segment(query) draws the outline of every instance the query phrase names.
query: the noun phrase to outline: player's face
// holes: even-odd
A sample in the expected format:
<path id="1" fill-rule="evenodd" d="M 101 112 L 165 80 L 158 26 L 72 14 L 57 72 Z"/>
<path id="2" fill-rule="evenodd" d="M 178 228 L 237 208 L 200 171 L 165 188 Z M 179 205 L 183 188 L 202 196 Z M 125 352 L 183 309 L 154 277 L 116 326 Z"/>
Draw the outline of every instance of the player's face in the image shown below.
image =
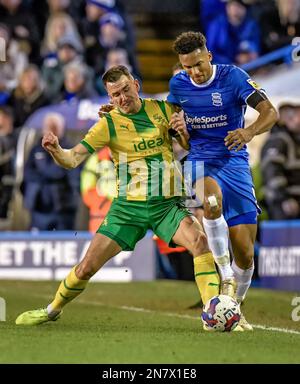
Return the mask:
<path id="1" fill-rule="evenodd" d="M 107 83 L 106 88 L 112 104 L 119 108 L 122 112 L 126 114 L 137 113 L 141 107 L 141 103 L 138 92 L 139 90 L 139 85 L 138 81 L 128 77 L 123 74 L 120 79 L 113 83 Z"/>
<path id="2" fill-rule="evenodd" d="M 192 79 L 195 83 L 200 84 L 204 83 L 209 80 L 212 75 L 213 71 L 211 63 L 212 57 L 211 53 L 206 50 L 197 49 L 192 52 L 187 54 L 183 54 L 179 55 L 179 59 L 181 63 L 183 68 Z"/>

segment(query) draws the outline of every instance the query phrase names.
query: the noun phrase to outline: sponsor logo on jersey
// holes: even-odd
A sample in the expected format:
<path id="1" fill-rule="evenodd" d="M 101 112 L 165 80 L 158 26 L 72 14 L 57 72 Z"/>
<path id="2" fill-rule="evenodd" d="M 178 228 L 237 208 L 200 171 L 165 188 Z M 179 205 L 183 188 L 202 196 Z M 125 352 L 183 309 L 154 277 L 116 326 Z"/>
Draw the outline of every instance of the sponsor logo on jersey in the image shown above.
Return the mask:
<path id="1" fill-rule="evenodd" d="M 138 143 L 137 144 L 133 144 L 134 146 L 135 151 L 138 152 L 146 150 L 151 149 L 162 146 L 164 143 L 164 138 L 159 137 L 159 138 L 147 140 L 143 139 Z"/>
<path id="2" fill-rule="evenodd" d="M 194 129 L 203 129 L 216 128 L 223 127 L 228 125 L 228 120 L 227 122 L 228 117 L 226 113 L 221 115 L 206 117 L 208 116 L 199 116 L 201 117 L 196 116 L 192 117 L 188 116 L 186 116 L 186 123 L 192 125 L 190 126 Z"/>
<path id="3" fill-rule="evenodd" d="M 162 116 L 158 114 L 154 114 L 153 117 L 154 120 L 159 124 L 163 125 L 167 125 L 168 123 L 166 119 Z"/>
<path id="4" fill-rule="evenodd" d="M 223 105 L 222 96 L 220 93 L 216 92 L 211 94 L 212 98 L 212 102 L 214 106 L 221 106 Z"/>
<path id="5" fill-rule="evenodd" d="M 261 86 L 259 84 L 254 81 L 250 79 L 247 80 L 247 81 L 254 89 L 259 90 L 261 89 Z"/>

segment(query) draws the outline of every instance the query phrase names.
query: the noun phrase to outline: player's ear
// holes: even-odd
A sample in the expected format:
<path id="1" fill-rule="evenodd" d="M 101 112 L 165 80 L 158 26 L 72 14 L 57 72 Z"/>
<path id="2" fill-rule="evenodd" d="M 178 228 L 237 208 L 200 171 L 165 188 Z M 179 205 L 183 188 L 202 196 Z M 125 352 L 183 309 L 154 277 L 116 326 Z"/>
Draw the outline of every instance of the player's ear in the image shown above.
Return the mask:
<path id="1" fill-rule="evenodd" d="M 213 55 L 211 51 L 208 51 L 208 56 L 210 63 L 212 61 L 213 57 Z"/>
<path id="2" fill-rule="evenodd" d="M 140 85 L 138 80 L 136 79 L 134 79 L 134 83 L 136 88 L 139 93 L 140 90 Z"/>

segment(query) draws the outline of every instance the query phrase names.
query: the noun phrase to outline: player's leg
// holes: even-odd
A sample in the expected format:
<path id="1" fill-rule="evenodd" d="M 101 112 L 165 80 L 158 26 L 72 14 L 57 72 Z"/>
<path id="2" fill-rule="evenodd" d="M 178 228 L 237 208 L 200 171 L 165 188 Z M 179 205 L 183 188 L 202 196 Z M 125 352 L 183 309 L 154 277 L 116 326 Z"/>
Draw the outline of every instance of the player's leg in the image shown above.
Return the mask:
<path id="1" fill-rule="evenodd" d="M 59 317 L 63 307 L 83 292 L 90 278 L 112 257 L 119 253 L 122 249 L 118 243 L 106 236 L 100 233 L 96 233 L 91 243 L 83 260 L 76 266 L 75 265 L 67 276 L 60 284 L 53 301 L 46 308 L 25 312 L 18 316 L 16 320 L 16 325 L 37 325 L 51 320 L 55 320 Z"/>
<path id="2" fill-rule="evenodd" d="M 222 212 L 222 200 L 223 198 L 221 189 L 217 181 L 211 177 L 206 177 L 202 180 L 200 179 L 196 181 L 196 193 L 199 198 L 203 201 L 204 211 L 203 224 L 208 240 L 208 244 L 213 254 L 216 263 L 220 271 L 222 280 L 221 293 L 234 296 L 235 286 L 232 269 L 230 265 L 230 257 L 228 245 L 228 235 L 229 237 L 228 227 Z M 201 192 L 203 196 L 203 188 L 205 197 L 201 198 Z"/>
<path id="3" fill-rule="evenodd" d="M 72 300 L 82 292 L 86 286 L 89 280 L 109 259 L 121 251 L 133 250 L 137 241 L 141 239 L 146 232 L 148 226 L 147 205 L 137 202 L 131 202 L 119 201 L 116 199 L 113 203 L 109 212 L 93 239 L 83 260 L 76 266 L 71 271 L 65 280 L 62 281 L 59 287 L 54 299 L 46 309 L 26 312 L 18 317 L 16 321 L 17 324 L 26 324 L 30 325 L 39 324 L 51 320 L 56 320 L 60 313 L 63 306 Z"/>
<path id="4" fill-rule="evenodd" d="M 237 282 L 237 291 L 236 295 L 239 302 L 243 301 L 250 286 L 254 270 L 254 246 L 256 235 L 257 229 L 257 225 L 253 224 L 241 224 L 241 225 L 230 227 L 230 236 L 234 257 L 232 265 Z"/>
<path id="5" fill-rule="evenodd" d="M 183 219 L 172 239 L 174 243 L 183 246 L 191 252 L 193 256 L 194 265 L 195 279 L 203 304 L 204 305 L 210 298 L 219 294 L 219 277 L 212 254 L 209 249 L 206 236 L 199 222 L 194 217 L 188 216 Z"/>
<path id="6" fill-rule="evenodd" d="M 251 284 L 251 280 L 254 272 L 254 246 L 257 230 L 257 224 L 240 224 L 229 228 L 231 241 L 234 257 L 232 264 L 232 268 L 237 282 L 237 289 L 236 296 L 239 303 L 243 301 Z M 243 315 L 240 324 L 245 330 L 252 330 L 252 327 L 245 319 Z"/>

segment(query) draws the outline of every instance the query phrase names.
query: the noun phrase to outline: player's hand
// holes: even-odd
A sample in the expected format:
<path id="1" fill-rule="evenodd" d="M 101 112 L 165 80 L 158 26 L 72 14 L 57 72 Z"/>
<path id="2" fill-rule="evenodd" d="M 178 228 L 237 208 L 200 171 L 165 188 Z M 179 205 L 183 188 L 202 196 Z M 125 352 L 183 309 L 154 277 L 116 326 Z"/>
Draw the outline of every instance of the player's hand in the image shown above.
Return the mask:
<path id="1" fill-rule="evenodd" d="M 105 104 L 101 106 L 100 107 L 98 112 L 98 116 L 101 118 L 105 116 L 105 114 L 109 113 L 110 111 L 114 109 L 114 105 L 110 104 Z"/>
<path id="2" fill-rule="evenodd" d="M 58 137 L 51 132 L 45 133 L 42 139 L 42 146 L 46 151 L 50 153 L 56 151 L 59 146 L 59 142 Z"/>
<path id="3" fill-rule="evenodd" d="M 185 112 L 181 111 L 178 113 L 173 113 L 172 115 L 169 123 L 170 127 L 171 128 L 181 135 L 185 136 L 188 140 L 189 139 L 189 135 L 187 129 L 184 117 L 184 113 Z"/>
<path id="4" fill-rule="evenodd" d="M 244 145 L 251 141 L 254 136 L 253 132 L 250 130 L 246 128 L 240 128 L 233 131 L 228 131 L 228 133 L 224 140 L 225 141 L 225 145 L 228 149 L 229 150 L 235 150 L 236 152 L 242 149 Z"/>

